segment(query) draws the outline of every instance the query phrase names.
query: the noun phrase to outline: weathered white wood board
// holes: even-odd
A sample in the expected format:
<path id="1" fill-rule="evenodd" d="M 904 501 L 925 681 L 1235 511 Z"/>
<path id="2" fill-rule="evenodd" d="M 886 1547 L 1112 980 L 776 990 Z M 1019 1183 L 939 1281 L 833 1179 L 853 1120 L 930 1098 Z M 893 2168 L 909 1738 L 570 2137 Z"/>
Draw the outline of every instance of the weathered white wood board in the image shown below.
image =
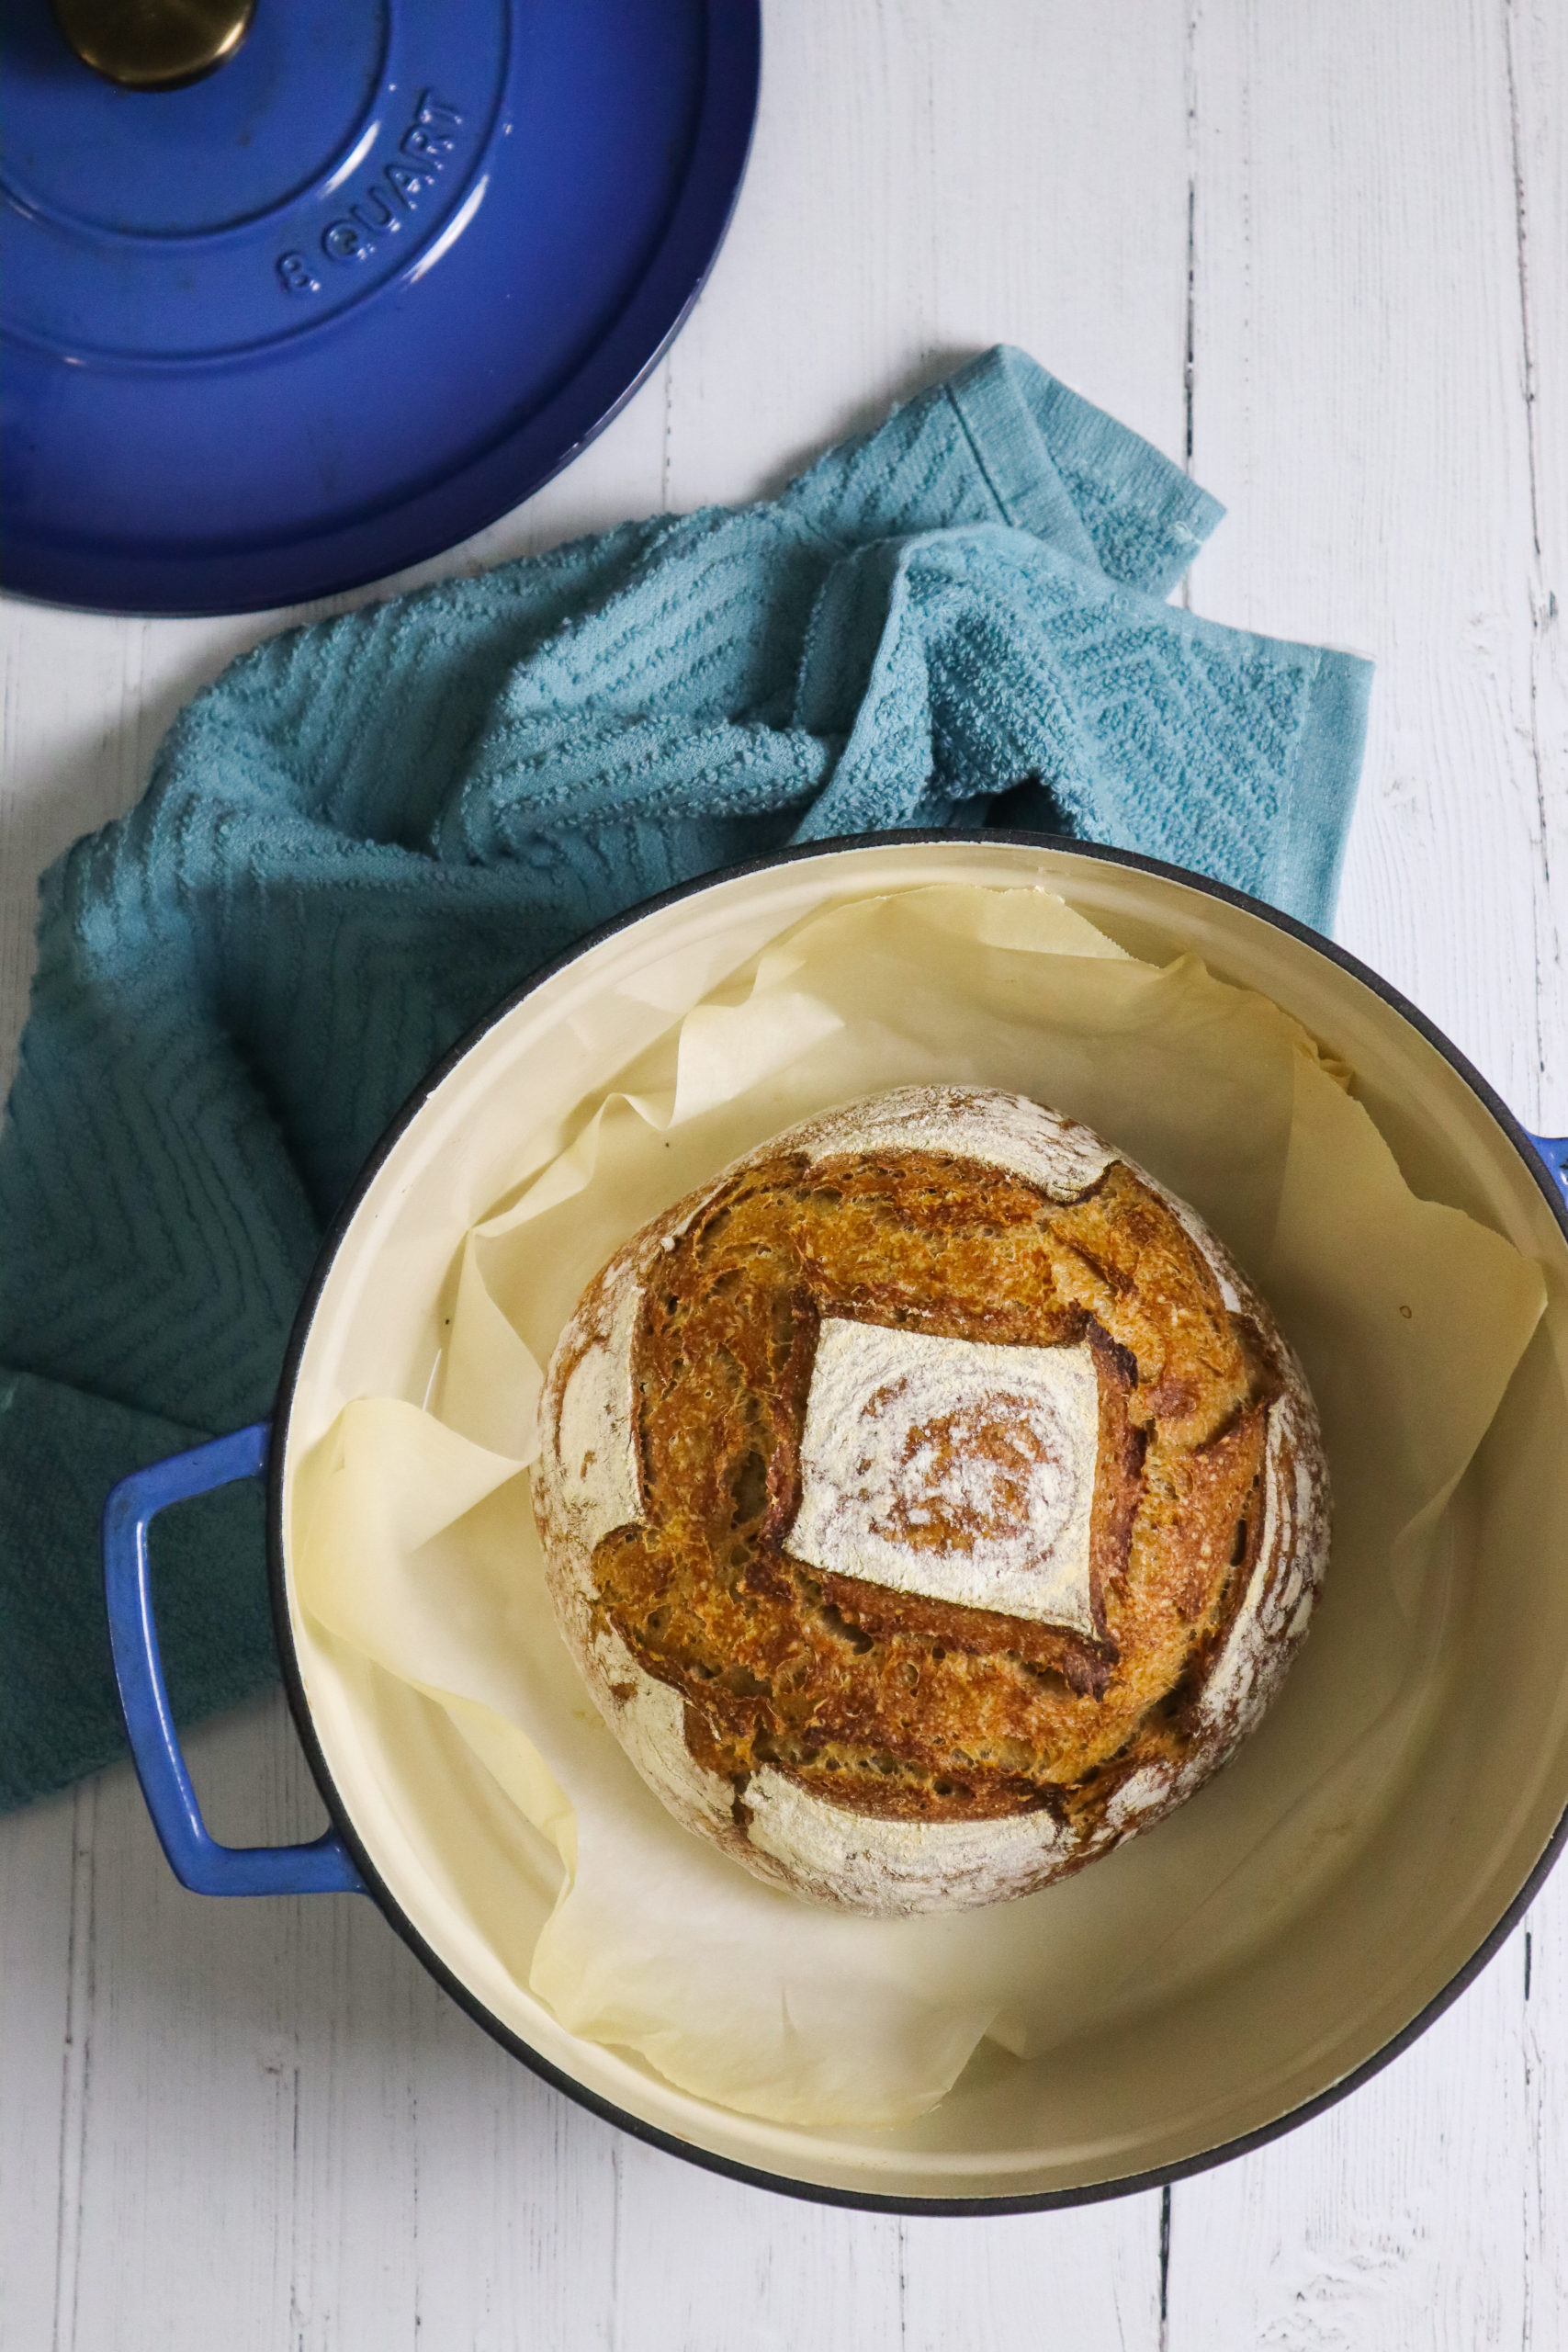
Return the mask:
<path id="1" fill-rule="evenodd" d="M 1553 0 L 774 0 L 754 160 L 735 225 L 705 295 L 671 355 L 598 444 L 535 501 L 429 571 L 491 562 L 641 511 L 750 497 L 973 349 L 1013 340 L 1192 467 L 1232 511 L 1193 574 L 1191 602 L 1214 617 L 1373 652 L 1380 673 L 1339 933 L 1424 1005 L 1532 1124 L 1568 1129 L 1568 14 Z M 1476 1985 L 1378 2080 L 1281 2143 L 1170 2192 L 1029 2220 L 898 2222 L 762 2197 L 639 2146 L 536 2083 L 446 2001 L 367 1905 L 344 1900 L 217 1905 L 183 1894 L 166 1873 L 127 1770 L 0 1826 L 0 2342 L 14 2352 L 329 2352 L 423 2345 L 443 2352 L 729 2352 L 729 2346 L 930 2352 L 981 2342 L 1084 2352 L 1568 2345 L 1568 1880 L 1559 1876 Z M 72 838 L 130 803 L 178 703 L 282 616 L 183 623 L 99 620 L 7 604 L 0 616 L 0 1074 L 7 1073 L 24 1012 L 37 874 Z M 197 1734 L 192 1764 L 220 1834 L 278 1839 L 321 1819 L 280 1701 Z"/>

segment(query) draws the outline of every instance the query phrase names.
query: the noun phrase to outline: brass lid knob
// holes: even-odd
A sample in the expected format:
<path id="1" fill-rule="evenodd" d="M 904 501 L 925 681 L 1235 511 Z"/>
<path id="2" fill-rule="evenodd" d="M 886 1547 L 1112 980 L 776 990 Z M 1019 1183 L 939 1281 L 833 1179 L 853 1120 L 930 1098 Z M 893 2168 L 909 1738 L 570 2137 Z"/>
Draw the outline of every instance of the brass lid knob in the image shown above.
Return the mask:
<path id="1" fill-rule="evenodd" d="M 237 51 L 249 27 L 256 0 L 52 0 L 54 14 L 69 43 L 85 63 L 110 81 L 128 88 L 149 91 L 178 88 L 208 75 Z"/>

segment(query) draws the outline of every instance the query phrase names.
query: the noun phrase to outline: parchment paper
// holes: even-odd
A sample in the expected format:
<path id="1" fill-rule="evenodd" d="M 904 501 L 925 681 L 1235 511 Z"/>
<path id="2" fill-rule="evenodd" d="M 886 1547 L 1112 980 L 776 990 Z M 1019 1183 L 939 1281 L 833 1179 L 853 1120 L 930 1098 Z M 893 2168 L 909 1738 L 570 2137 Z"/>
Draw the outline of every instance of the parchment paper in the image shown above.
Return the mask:
<path id="1" fill-rule="evenodd" d="M 1220 983 L 1190 957 L 1161 969 L 1131 958 L 1048 892 L 949 887 L 869 899 L 810 918 L 634 1056 L 615 1091 L 584 1098 L 563 1148 L 542 1168 L 520 1103 L 517 1167 L 540 1170 L 463 1238 L 454 1272 L 449 1340 L 426 1411 L 390 1398 L 351 1402 L 304 1469 L 298 1591 L 318 1624 L 436 1702 L 558 1861 L 556 1908 L 536 1939 L 495 1904 L 499 1956 L 575 2033 L 634 2050 L 677 2086 L 742 2111 L 803 2125 L 895 2124 L 940 2100 L 984 2035 L 1022 2057 L 1159 2001 L 1270 1938 L 1355 1851 L 1417 1763 L 1442 1705 L 1449 1594 L 1465 1566 L 1465 1531 L 1450 1499 L 1543 1307 L 1541 1275 L 1505 1240 L 1457 1211 L 1415 1198 L 1368 1115 L 1301 1027 L 1261 996 Z M 1336 1495 L 1333 1550 L 1323 1600 L 1282 1698 L 1235 1762 L 1172 1819 L 1058 1887 L 980 1913 L 882 1922 L 835 1914 L 765 1886 L 667 1816 L 602 1724 L 553 1625 L 524 1476 L 544 1362 L 583 1286 L 628 1233 L 729 1160 L 794 1121 L 853 1096 L 919 1080 L 989 1083 L 1028 1093 L 1089 1122 L 1200 1209 L 1258 1283 L 1303 1360 L 1322 1413 Z M 649 1006 L 608 1001 L 595 1017 L 646 1039 Z"/>

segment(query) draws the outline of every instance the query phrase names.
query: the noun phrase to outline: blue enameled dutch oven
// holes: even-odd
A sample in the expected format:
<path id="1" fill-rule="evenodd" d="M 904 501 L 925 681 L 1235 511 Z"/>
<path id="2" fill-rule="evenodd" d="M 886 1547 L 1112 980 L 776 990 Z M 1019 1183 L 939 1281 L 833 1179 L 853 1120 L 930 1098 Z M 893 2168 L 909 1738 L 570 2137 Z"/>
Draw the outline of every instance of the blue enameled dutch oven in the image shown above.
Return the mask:
<path id="1" fill-rule="evenodd" d="M 1568 1144 L 1527 1135 L 1483 1079 L 1422 1015 L 1352 956 L 1268 907 L 1201 878 L 1132 855 L 1026 835 L 941 833 L 839 842 L 740 867 L 649 902 L 527 982 L 439 1065 L 394 1123 L 326 1240 L 288 1346 L 274 1419 L 137 1474 L 114 1492 L 106 1515 L 106 1576 L 116 1665 L 136 1767 L 169 1862 L 186 1886 L 213 1894 L 366 1893 L 457 2002 L 538 2075 L 628 2131 L 708 2167 L 786 2192 L 877 2210 L 976 2213 L 1038 2209 L 1148 2187 L 1257 2145 L 1340 2097 L 1412 2041 L 1473 1977 L 1523 1911 L 1568 1833 Z M 477 1216 L 505 1188 L 502 1099 L 546 1104 L 552 1087 L 581 1091 L 592 1001 L 703 942 L 746 938 L 734 961 L 824 905 L 941 882 L 1055 890 L 1130 951 L 1158 963 L 1193 952 L 1217 975 L 1276 1001 L 1345 1064 L 1416 1193 L 1458 1206 L 1506 1236 L 1546 1272 L 1549 1306 L 1465 1480 L 1464 1536 L 1443 1639 L 1450 1671 L 1418 1757 L 1348 1855 L 1234 1966 L 1114 2024 L 1089 2018 L 1041 2059 L 970 2069 L 935 2111 L 906 2130 L 814 2132 L 732 2114 L 677 2090 L 629 2054 L 575 2038 L 507 1972 L 452 1892 L 452 1871 L 411 1790 L 457 1770 L 416 1696 L 333 1653 L 300 1610 L 291 1574 L 291 1517 L 298 1464 L 348 1396 L 424 1396 L 438 1341 L 434 1303 L 447 1270 L 428 1243 L 429 1199 L 461 1162 Z M 267 1480 L 270 1575 L 277 1638 L 293 1714 L 333 1825 L 313 1843 L 278 1849 L 228 1849 L 207 1835 L 184 1765 L 160 1670 L 147 1568 L 148 1521 L 164 1506 L 247 1476 Z"/>

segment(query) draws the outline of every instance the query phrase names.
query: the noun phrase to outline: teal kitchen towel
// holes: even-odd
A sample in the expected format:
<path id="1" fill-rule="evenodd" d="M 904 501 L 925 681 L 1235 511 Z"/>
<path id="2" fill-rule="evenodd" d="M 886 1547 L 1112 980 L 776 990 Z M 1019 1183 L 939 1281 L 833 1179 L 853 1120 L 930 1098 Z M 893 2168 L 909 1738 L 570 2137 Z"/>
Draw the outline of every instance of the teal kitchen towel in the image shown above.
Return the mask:
<path id="1" fill-rule="evenodd" d="M 1021 823 L 1151 854 L 1205 872 L 1326 927 L 1359 762 L 1371 671 L 1356 659 L 1220 628 L 1164 603 L 1222 510 L 1157 452 L 1011 350 L 997 349 L 828 456 L 770 503 L 653 519 L 277 638 L 237 662 L 177 718 L 140 805 L 60 860 L 42 883 L 39 969 L 0 1150 L 0 1805 L 59 1788 L 120 1752 L 100 1583 L 97 1522 L 109 1485 L 135 1466 L 267 1414 L 290 1321 L 325 1227 L 382 1128 L 429 1065 L 502 996 L 595 924 L 667 886 L 784 845 L 887 828 Z M 157 1602 L 175 1713 L 186 1721 L 233 1702 L 274 1676 L 256 1494 L 243 1489 L 165 1514 L 153 1537 Z"/>

